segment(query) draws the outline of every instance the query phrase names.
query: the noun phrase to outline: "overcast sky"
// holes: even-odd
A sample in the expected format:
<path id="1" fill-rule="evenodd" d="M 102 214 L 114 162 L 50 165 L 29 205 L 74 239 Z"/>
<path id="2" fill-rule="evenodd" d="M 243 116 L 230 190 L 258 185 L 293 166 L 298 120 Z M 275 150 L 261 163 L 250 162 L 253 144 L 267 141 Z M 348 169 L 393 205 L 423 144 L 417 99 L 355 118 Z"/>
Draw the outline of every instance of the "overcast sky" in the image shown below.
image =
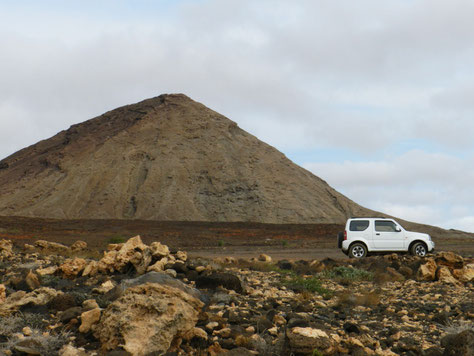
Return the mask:
<path id="1" fill-rule="evenodd" d="M 474 232 L 474 2 L 469 0 L 371 1 L 304 0 L 292 1 L 212 0 L 206 1 L 146 0 L 14 1 L 0 0 L 0 160 L 22 148 L 113 108 L 165 93 L 183 93 L 234 120 L 243 128 L 283 152 L 291 159 L 327 181 L 330 185 L 364 206 L 413 221 Z"/>

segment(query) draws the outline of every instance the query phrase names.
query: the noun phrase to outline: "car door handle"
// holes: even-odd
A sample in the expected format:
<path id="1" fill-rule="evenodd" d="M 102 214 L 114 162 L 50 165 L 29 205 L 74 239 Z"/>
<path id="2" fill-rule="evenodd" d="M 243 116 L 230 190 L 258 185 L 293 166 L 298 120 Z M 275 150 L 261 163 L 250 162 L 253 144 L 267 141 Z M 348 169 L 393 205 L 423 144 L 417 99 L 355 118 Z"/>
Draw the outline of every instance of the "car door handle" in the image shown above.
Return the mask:
<path id="1" fill-rule="evenodd" d="M 380 235 L 380 233 L 376 233 L 376 235 Z"/>

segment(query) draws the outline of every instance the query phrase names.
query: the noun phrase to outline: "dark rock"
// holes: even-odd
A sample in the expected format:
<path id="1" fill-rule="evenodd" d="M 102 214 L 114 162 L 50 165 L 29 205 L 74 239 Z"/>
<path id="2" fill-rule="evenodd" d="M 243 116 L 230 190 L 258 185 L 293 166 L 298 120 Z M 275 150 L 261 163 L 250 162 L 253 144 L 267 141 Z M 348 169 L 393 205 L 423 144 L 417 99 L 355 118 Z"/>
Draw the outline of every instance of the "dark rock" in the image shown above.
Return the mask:
<path id="1" fill-rule="evenodd" d="M 204 275 L 200 275 L 196 280 L 196 287 L 203 289 L 215 289 L 221 286 L 227 289 L 235 291 L 239 293 L 244 293 L 244 288 L 240 279 L 235 275 L 230 273 L 220 272 L 214 272 L 209 274 Z"/>
<path id="2" fill-rule="evenodd" d="M 435 314 L 431 321 L 433 321 L 439 324 L 446 326 L 450 322 L 449 313 L 445 312 L 441 312 L 436 314 Z"/>
<path id="3" fill-rule="evenodd" d="M 231 349 L 231 350 L 219 353 L 218 356 L 252 356 L 255 354 L 251 352 L 251 351 L 247 349 L 242 347 L 238 347 L 238 348 Z"/>
<path id="4" fill-rule="evenodd" d="M 292 270 L 293 268 L 293 263 L 287 260 L 281 260 L 277 262 L 278 269 L 279 268 L 285 270 Z"/>
<path id="5" fill-rule="evenodd" d="M 290 329 L 296 327 L 309 327 L 309 321 L 304 319 L 298 318 L 292 318 L 288 321 L 287 326 Z"/>
<path id="6" fill-rule="evenodd" d="M 63 294 L 55 297 L 48 303 L 48 308 L 52 311 L 64 311 L 70 308 L 77 306 L 74 296 L 70 294 Z"/>
<path id="7" fill-rule="evenodd" d="M 451 334 L 447 335 L 441 339 L 441 346 L 445 348 L 443 355 L 446 356 L 470 356 L 474 355 L 474 331 L 469 329 L 456 334 Z"/>
<path id="8" fill-rule="evenodd" d="M 256 327 L 257 332 L 260 333 L 264 331 L 273 327 L 273 322 L 269 320 L 264 316 L 260 316 L 262 317 L 258 317 L 255 321 Z"/>
<path id="9" fill-rule="evenodd" d="M 357 325 L 353 323 L 348 322 L 343 325 L 343 329 L 348 333 L 355 333 L 360 334 L 361 331 Z"/>
<path id="10" fill-rule="evenodd" d="M 406 278 L 409 278 L 413 276 L 413 271 L 410 267 L 406 266 L 401 266 L 398 271 L 400 273 Z"/>
<path id="11" fill-rule="evenodd" d="M 185 263 L 180 261 L 178 261 L 174 263 L 170 268 L 175 270 L 177 273 L 181 273 L 185 274 L 188 270 Z"/>
<path id="12" fill-rule="evenodd" d="M 61 322 L 66 323 L 70 321 L 71 319 L 76 318 L 82 313 L 82 308 L 80 307 L 72 307 L 60 313 L 59 318 Z"/>

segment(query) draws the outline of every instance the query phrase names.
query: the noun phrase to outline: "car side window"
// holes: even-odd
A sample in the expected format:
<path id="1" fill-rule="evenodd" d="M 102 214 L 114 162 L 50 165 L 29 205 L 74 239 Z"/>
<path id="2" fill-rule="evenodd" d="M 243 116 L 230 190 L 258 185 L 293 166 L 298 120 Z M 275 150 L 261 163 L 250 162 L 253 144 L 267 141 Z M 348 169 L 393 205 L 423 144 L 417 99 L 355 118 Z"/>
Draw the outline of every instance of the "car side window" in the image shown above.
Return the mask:
<path id="1" fill-rule="evenodd" d="M 375 221 L 375 231 L 380 232 L 397 232 L 395 223 L 391 221 Z"/>
<path id="2" fill-rule="evenodd" d="M 369 221 L 367 220 L 354 220 L 350 222 L 349 230 L 352 231 L 364 231 L 368 228 L 369 224 Z"/>

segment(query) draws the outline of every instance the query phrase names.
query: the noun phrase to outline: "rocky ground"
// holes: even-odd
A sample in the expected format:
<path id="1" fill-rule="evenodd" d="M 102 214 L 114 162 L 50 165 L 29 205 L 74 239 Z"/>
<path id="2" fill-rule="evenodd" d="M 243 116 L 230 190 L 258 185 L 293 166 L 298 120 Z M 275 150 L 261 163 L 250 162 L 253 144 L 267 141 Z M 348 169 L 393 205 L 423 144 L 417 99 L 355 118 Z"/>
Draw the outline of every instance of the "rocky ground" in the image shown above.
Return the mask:
<path id="1" fill-rule="evenodd" d="M 137 236 L 123 243 L 109 245 L 101 257 L 84 242 L 78 240 L 71 246 L 40 240 L 31 245 L 14 246 L 10 240 L 0 240 L 0 355 L 206 355 L 474 355 L 474 288 L 474 259 L 449 252 L 440 252 L 423 259 L 405 255 L 374 256 L 361 260 L 286 260 L 274 261 L 267 255 L 251 259 L 188 257 L 187 252 L 172 250 L 157 241 L 147 245 Z"/>

